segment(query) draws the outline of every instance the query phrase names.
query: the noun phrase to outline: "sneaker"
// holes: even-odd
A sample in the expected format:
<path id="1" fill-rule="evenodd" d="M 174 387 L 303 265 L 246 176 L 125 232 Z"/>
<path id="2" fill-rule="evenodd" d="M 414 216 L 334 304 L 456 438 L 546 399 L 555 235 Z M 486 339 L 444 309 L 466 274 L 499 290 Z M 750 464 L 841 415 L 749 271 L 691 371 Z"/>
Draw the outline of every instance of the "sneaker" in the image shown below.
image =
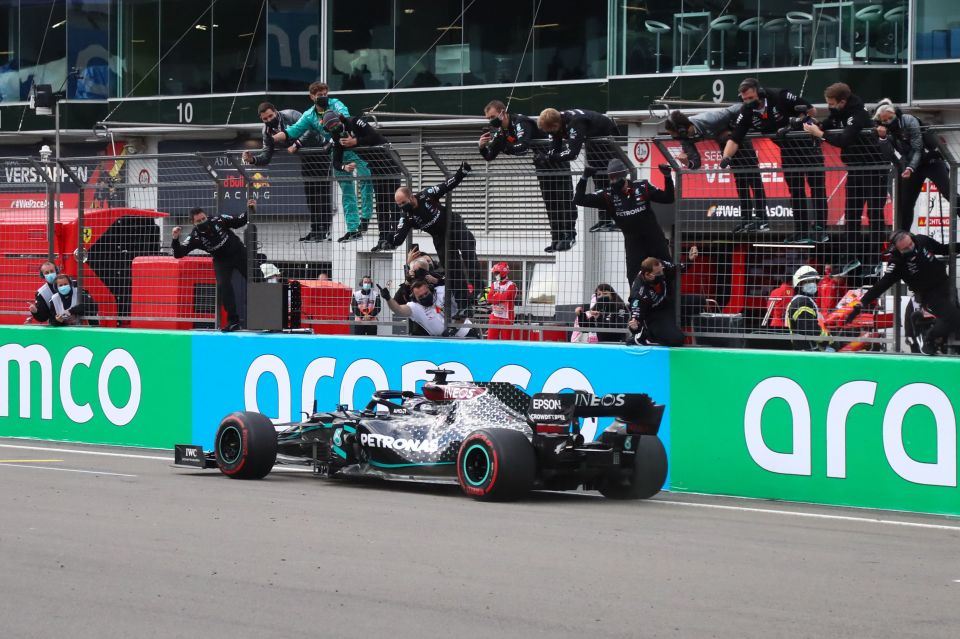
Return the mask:
<path id="1" fill-rule="evenodd" d="M 815 244 L 814 239 L 810 237 L 808 233 L 797 233 L 787 238 L 784 242 L 788 244 L 796 244 L 800 245 Z"/>
<path id="2" fill-rule="evenodd" d="M 840 275 L 844 275 L 848 274 L 852 272 L 861 266 L 860 260 L 856 259 L 851 259 L 840 268 Z"/>
<path id="3" fill-rule="evenodd" d="M 768 222 L 763 220 L 761 220 L 754 223 L 756 226 L 755 230 L 758 232 L 766 232 L 770 230 L 770 226 Z"/>
<path id="4" fill-rule="evenodd" d="M 221 332 L 227 333 L 232 332 L 239 330 L 241 327 L 239 323 L 234 322 L 227 325 L 221 328 Z"/>
<path id="5" fill-rule="evenodd" d="M 557 241 L 556 242 L 552 242 L 549 246 L 545 247 L 543 250 L 548 253 L 552 253 L 556 251 L 557 249 L 557 245 L 561 243 L 562 242 Z"/>
<path id="6" fill-rule="evenodd" d="M 562 252 L 570 250 L 575 244 L 575 240 L 564 240 L 554 244 L 553 247 L 556 252 Z"/>
<path id="7" fill-rule="evenodd" d="M 611 220 L 606 222 L 604 226 L 599 230 L 602 232 L 615 232 L 619 231 L 619 229 L 616 224 L 616 223 Z"/>
<path id="8" fill-rule="evenodd" d="M 936 340 L 922 339 L 922 342 L 920 346 L 920 352 L 926 355 L 931 356 L 936 356 L 938 349 L 938 345 Z"/>
<path id="9" fill-rule="evenodd" d="M 753 232 L 757 230 L 757 223 L 752 221 L 748 221 L 741 224 L 736 227 L 733 231 L 734 234 L 746 233 Z"/>
<path id="10" fill-rule="evenodd" d="M 362 232 L 358 230 L 349 231 L 344 235 L 336 240 L 341 243 L 357 240 L 362 237 Z"/>
<path id="11" fill-rule="evenodd" d="M 368 231 L 370 219 L 361 219 L 359 230 L 361 233 L 365 233 Z"/>
<path id="12" fill-rule="evenodd" d="M 330 239 L 330 233 L 323 233 L 316 231 L 311 231 L 306 235 L 299 239 L 300 242 L 319 242 L 326 241 Z"/>
<path id="13" fill-rule="evenodd" d="M 811 233 L 814 243 L 825 243 L 830 241 L 830 237 L 823 227 L 815 226 Z"/>
<path id="14" fill-rule="evenodd" d="M 588 232 L 594 233 L 595 232 L 606 232 L 618 230 L 614 222 L 607 220 L 600 220 L 589 228 Z"/>

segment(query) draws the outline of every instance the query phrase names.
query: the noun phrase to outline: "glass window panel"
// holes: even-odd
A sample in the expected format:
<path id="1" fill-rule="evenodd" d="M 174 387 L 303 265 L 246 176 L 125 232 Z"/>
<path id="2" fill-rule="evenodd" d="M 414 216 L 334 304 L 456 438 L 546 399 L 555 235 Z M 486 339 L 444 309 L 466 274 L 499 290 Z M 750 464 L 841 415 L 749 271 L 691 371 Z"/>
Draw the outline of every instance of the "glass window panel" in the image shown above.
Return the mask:
<path id="1" fill-rule="evenodd" d="M 392 87 L 395 79 L 396 64 L 394 57 L 394 0 L 331 0 L 328 17 L 331 29 L 330 39 L 332 54 L 329 64 L 328 83 L 331 90 L 379 89 Z"/>
<path id="2" fill-rule="evenodd" d="M 67 5 L 68 56 L 69 66 L 78 72 L 69 78 L 67 96 L 73 99 L 89 99 L 104 100 L 108 98 L 110 87 L 115 80 L 110 69 L 110 58 L 108 37 L 110 21 L 110 0 L 73 0 Z"/>
<path id="3" fill-rule="evenodd" d="M 114 71 L 117 75 L 116 89 L 111 92 L 114 97 L 159 95 L 159 70 L 158 61 L 160 53 L 160 0 L 121 0 L 115 4 L 112 18 L 115 48 L 116 63 Z"/>
<path id="4" fill-rule="evenodd" d="M 487 2 L 473 4 L 464 17 L 464 42 L 468 48 L 470 59 L 469 72 L 464 74 L 464 84 L 503 84 L 517 82 L 529 82 L 533 80 L 533 62 L 532 39 L 528 45 L 535 3 L 528 0 L 492 0 Z"/>
<path id="5" fill-rule="evenodd" d="M 463 19 L 459 17 L 462 10 L 461 2 L 447 2 L 439 3 L 434 0 L 398 0 L 396 18 L 396 54 L 397 76 L 400 87 L 432 87 L 460 85 L 462 76 L 470 74 L 472 62 L 468 45 L 463 44 Z"/>
<path id="6" fill-rule="evenodd" d="M 268 59 L 270 63 L 267 80 L 271 91 L 302 91 L 306 94 L 306 87 L 312 82 L 320 78 L 320 29 L 322 3 L 316 0 L 309 2 L 290 0 L 273 0 L 269 5 L 269 29 L 267 33 Z M 381 0 L 380 4 L 390 4 L 389 0 Z"/>
<path id="7" fill-rule="evenodd" d="M 14 102 L 20 100 L 20 85 L 18 47 L 19 0 L 0 0 L 0 102 Z"/>
<path id="8" fill-rule="evenodd" d="M 534 65 L 534 81 L 550 81 L 605 77 L 607 73 L 607 3 L 566 1 L 562 2 L 551 2 L 543 1 L 536 17 L 533 39 Z"/>
<path id="9" fill-rule="evenodd" d="M 28 99 L 31 87 L 35 84 L 50 84 L 54 91 L 65 89 L 66 69 L 66 0 L 56 0 L 55 2 L 35 3 L 21 3 L 20 11 L 19 56 L 20 99 Z"/>
<path id="10" fill-rule="evenodd" d="M 956 0 L 924 0 L 917 3 L 916 20 L 916 56 L 917 60 L 936 59 L 960 59 L 960 14 Z"/>
<path id="11" fill-rule="evenodd" d="M 212 22 L 209 1 L 201 2 L 194 0 L 162 0 L 160 15 L 161 62 L 160 67 L 160 95 L 173 95 L 203 94 L 211 92 Z"/>
<path id="12" fill-rule="evenodd" d="M 266 90 L 266 8 L 263 0 L 231 0 L 230 4 L 219 2 L 213 6 L 212 32 L 213 42 L 213 93 L 260 92 Z M 315 36 L 312 45 L 316 52 L 317 45 Z M 319 32 L 315 21 L 313 25 L 314 33 Z"/>

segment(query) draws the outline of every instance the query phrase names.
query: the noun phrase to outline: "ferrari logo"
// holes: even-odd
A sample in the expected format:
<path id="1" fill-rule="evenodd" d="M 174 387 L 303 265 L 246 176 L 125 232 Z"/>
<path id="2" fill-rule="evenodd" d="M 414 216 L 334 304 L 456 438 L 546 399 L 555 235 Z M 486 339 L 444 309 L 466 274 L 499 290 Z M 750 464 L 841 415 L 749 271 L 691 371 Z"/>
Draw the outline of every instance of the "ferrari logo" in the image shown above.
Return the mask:
<path id="1" fill-rule="evenodd" d="M 88 243 L 91 241 L 93 233 L 92 228 L 88 227 L 84 227 L 82 233 L 83 243 Z"/>

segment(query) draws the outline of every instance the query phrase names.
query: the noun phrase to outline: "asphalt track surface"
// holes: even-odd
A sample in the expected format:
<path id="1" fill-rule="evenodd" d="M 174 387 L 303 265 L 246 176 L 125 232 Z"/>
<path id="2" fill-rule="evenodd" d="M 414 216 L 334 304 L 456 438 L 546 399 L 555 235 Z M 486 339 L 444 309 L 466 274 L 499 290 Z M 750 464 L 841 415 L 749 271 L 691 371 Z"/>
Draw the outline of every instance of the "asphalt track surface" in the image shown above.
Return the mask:
<path id="1" fill-rule="evenodd" d="M 232 481 L 213 471 L 174 470 L 169 452 L 0 439 L 0 634 L 4 639 L 70 637 L 444 637 L 951 637 L 960 637 L 960 519 L 666 493 L 646 502 L 613 502 L 591 493 L 541 493 L 515 504 L 484 504 L 463 497 L 456 488 L 405 484 L 328 482 L 302 472 L 276 471 L 263 481 Z"/>

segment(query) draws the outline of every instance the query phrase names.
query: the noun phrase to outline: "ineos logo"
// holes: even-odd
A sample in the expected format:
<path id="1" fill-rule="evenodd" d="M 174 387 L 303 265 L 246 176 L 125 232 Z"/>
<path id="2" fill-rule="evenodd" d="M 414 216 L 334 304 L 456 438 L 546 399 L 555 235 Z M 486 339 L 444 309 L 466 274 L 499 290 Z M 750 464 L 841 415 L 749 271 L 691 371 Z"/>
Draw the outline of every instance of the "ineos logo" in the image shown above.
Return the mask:
<path id="1" fill-rule="evenodd" d="M 450 399 L 459 400 L 472 399 L 486 392 L 486 388 L 466 386 L 444 386 L 444 399 Z"/>

